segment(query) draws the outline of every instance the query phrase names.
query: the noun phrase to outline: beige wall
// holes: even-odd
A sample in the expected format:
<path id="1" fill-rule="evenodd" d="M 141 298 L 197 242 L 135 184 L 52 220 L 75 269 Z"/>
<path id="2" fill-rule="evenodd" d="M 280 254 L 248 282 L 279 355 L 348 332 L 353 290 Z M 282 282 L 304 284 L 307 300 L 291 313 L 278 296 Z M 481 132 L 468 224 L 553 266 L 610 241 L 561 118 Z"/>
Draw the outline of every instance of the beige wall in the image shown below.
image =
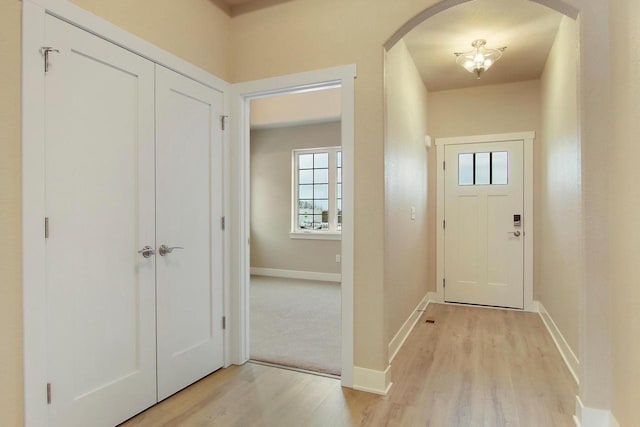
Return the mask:
<path id="1" fill-rule="evenodd" d="M 355 82 L 355 214 L 354 307 L 355 365 L 383 371 L 388 365 L 386 330 L 384 311 L 384 204 L 383 81 L 383 43 L 409 19 L 438 0 L 406 0 L 400 1 L 378 0 L 298 0 L 233 18 L 232 30 L 232 74 L 235 81 L 243 81 L 348 64 L 356 64 L 358 77 Z"/>
<path id="2" fill-rule="evenodd" d="M 341 113 L 341 88 L 331 89 L 314 91 L 255 99 L 251 101 L 250 123 L 252 128 L 283 124 L 315 122 L 322 121 L 339 120 Z"/>
<path id="3" fill-rule="evenodd" d="M 537 141 L 539 147 L 536 171 L 538 191 L 535 201 L 537 215 L 535 241 L 535 276 L 534 289 L 537 296 L 551 316 L 574 353 L 578 355 L 579 329 L 580 274 L 582 254 L 578 249 L 580 245 L 580 198 L 578 106 L 577 92 L 578 30 L 576 21 L 563 17 L 541 79 L 541 106 L 542 126 L 540 136 Z"/>
<path id="4" fill-rule="evenodd" d="M 341 253 L 341 242 L 334 240 L 313 240 L 291 239 L 288 234 L 291 230 L 292 178 L 292 149 L 341 146 L 341 122 L 328 123 L 257 130 L 251 131 L 251 267 L 332 273 L 341 273 L 341 264 L 335 261 L 336 255 Z"/>
<path id="5" fill-rule="evenodd" d="M 427 219 L 427 153 L 423 140 L 427 132 L 427 104 L 428 92 L 412 59 L 403 41 L 401 41 L 387 52 L 385 66 L 386 106 L 385 185 L 385 291 L 384 295 L 387 343 L 391 340 L 414 310 L 417 304 L 427 294 L 428 252 L 429 237 Z M 415 208 L 415 219 L 411 219 L 411 207 Z"/>
<path id="6" fill-rule="evenodd" d="M 429 132 L 433 138 L 529 131 L 534 131 L 539 135 L 540 123 L 540 80 L 529 81 L 434 92 L 430 92 L 429 105 Z M 429 172 L 430 193 L 429 208 L 429 217 L 433 219 L 430 230 L 431 234 L 436 234 L 436 208 L 435 204 L 436 166 L 435 154 L 430 157 Z M 429 291 L 436 291 L 435 254 L 429 262 L 434 266 L 429 273 Z M 539 144 L 536 140 L 534 144 L 534 161 L 538 158 Z M 539 183 L 534 179 L 534 196 Z M 436 253 L 434 241 L 430 252 Z M 538 175 L 537 161 L 534 175 Z M 535 220 L 534 227 L 538 225 Z"/>
<path id="7" fill-rule="evenodd" d="M 198 66 L 227 81 L 231 79 L 229 58 L 230 52 L 230 30 L 231 18 L 223 12 L 210 0 L 108 0 L 71 0 L 71 2 L 111 22 L 125 30 L 154 44 Z"/>
<path id="8" fill-rule="evenodd" d="M 0 69 L 0 338 L 0 382 L 2 386 L 0 393 L 0 425 L 7 426 L 22 425 L 22 327 L 21 248 L 21 189 L 20 98 L 20 2 L 16 0 L 0 1 L 0 55 L 3 65 Z"/>
<path id="9" fill-rule="evenodd" d="M 612 412 L 621 426 L 638 426 L 638 405 L 640 401 L 640 341 L 638 335 L 640 323 L 640 197 L 638 192 L 640 147 L 639 140 L 640 128 L 640 27 L 638 20 L 640 13 L 640 2 L 633 0 L 620 0 L 611 3 L 611 17 L 613 61 L 613 133 L 607 142 L 612 154 L 612 165 L 610 184 L 611 247 L 612 330 L 613 352 L 612 356 L 613 381 Z"/>
<path id="10" fill-rule="evenodd" d="M 539 97 L 540 83 L 538 79 L 530 81 L 484 86 L 434 92 L 430 92 L 429 105 L 429 131 L 432 137 L 436 138 L 527 131 L 539 131 L 540 125 Z"/>

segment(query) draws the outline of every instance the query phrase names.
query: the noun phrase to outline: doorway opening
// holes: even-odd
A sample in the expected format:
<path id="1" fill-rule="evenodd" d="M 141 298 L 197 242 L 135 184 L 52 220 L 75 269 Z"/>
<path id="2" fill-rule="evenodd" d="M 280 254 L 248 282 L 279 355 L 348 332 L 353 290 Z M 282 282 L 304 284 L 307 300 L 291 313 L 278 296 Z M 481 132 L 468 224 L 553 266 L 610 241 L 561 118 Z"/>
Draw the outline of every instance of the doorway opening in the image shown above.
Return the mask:
<path id="1" fill-rule="evenodd" d="M 342 193 L 341 88 L 337 86 L 275 95 L 252 100 L 250 104 L 250 191 L 251 211 L 249 356 L 252 361 L 304 371 L 339 377 L 341 373 L 341 267 Z"/>
<path id="2" fill-rule="evenodd" d="M 238 215 L 232 215 L 232 221 L 240 220 L 238 224 L 232 224 L 232 265 L 237 267 L 230 282 L 239 284 L 230 289 L 232 328 L 229 335 L 232 363 L 241 364 L 252 359 L 252 275 L 262 281 L 263 288 L 287 287 L 273 281 L 321 280 L 314 286 L 324 292 L 330 287 L 339 287 L 338 315 L 339 329 L 338 365 L 334 363 L 333 373 L 339 371 L 342 386 L 351 387 L 353 382 L 353 166 L 354 128 L 354 90 L 355 66 L 350 65 L 237 84 L 233 85 L 233 110 L 236 114 L 234 132 L 238 143 L 232 147 L 231 157 L 234 163 L 231 193 L 237 196 L 231 202 Z M 273 213 L 275 200 L 268 200 L 270 191 L 258 194 L 252 186 L 252 168 L 262 162 L 252 162 L 252 117 L 255 126 L 253 132 L 258 138 L 275 134 L 292 136 L 304 129 L 323 127 L 327 135 L 339 133 L 339 142 L 320 144 L 321 152 L 309 152 L 311 147 L 298 149 L 288 148 L 283 159 L 284 176 L 289 176 L 289 184 L 279 189 L 287 200 L 280 205 L 287 211 L 279 217 L 285 225 L 284 242 L 314 240 L 310 243 L 321 242 L 316 235 L 333 235 L 331 240 L 324 241 L 329 251 L 322 261 L 331 263 L 333 268 L 325 271 L 313 271 L 308 267 L 294 267 L 290 264 L 259 264 L 278 255 L 279 249 L 253 241 L 262 237 L 252 233 L 258 230 L 253 223 L 265 222 L 267 226 L 275 224 L 264 219 Z M 334 113 L 322 119 L 298 119 L 297 126 L 259 125 L 260 115 L 252 108 L 279 96 L 281 100 L 288 97 L 331 96 L 339 103 L 339 127 Z M 254 221 L 257 214 L 253 202 L 263 203 L 267 211 Z M 266 160 L 258 174 L 279 169 Z M 288 297 L 272 299 L 288 311 L 295 303 L 286 305 Z M 328 372 L 309 364 L 296 366 L 302 370 Z M 285 251 L 284 261 L 290 262 L 293 255 Z M 303 290 L 304 304 L 313 303 Z M 328 332 L 325 328 L 314 324 L 316 331 Z M 253 257 L 254 245 L 258 245 L 257 256 Z M 285 360 L 276 362 L 280 364 L 294 364 Z M 311 177 L 315 180 L 317 175 L 319 182 L 307 182 Z M 266 338 L 267 348 L 273 341 Z M 326 174 L 328 183 L 321 182 Z M 336 241 L 340 252 L 336 252 Z M 302 306 L 302 317 L 306 320 Z"/>

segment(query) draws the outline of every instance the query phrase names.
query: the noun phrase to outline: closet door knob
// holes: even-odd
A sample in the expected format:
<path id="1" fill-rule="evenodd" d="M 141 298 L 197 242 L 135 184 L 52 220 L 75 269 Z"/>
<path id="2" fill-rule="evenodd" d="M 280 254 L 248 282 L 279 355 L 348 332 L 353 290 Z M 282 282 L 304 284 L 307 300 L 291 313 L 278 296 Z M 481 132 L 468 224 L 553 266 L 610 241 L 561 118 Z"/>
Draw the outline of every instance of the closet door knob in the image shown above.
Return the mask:
<path id="1" fill-rule="evenodd" d="M 137 251 L 140 255 L 141 253 L 144 258 L 148 258 L 155 253 L 155 250 L 150 246 L 144 246 L 141 250 Z"/>
<path id="2" fill-rule="evenodd" d="M 162 256 L 166 256 L 164 255 L 172 253 L 174 249 L 184 249 L 184 247 L 174 246 L 176 247 L 167 247 L 169 246 L 162 244 L 158 249 L 158 253 Z"/>

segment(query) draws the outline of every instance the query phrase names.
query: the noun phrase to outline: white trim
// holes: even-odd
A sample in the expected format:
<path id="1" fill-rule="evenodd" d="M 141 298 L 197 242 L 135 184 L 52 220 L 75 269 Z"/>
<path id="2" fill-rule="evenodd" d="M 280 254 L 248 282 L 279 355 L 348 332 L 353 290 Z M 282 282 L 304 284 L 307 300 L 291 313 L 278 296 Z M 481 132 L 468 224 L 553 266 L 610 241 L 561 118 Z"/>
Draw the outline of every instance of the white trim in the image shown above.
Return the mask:
<path id="1" fill-rule="evenodd" d="M 390 354 L 389 363 L 391 364 L 393 360 L 403 345 L 423 313 L 426 309 L 430 301 L 430 293 L 427 293 L 417 306 L 411 313 L 407 319 L 389 343 L 388 346 L 388 354 Z"/>
<path id="2" fill-rule="evenodd" d="M 539 314 L 543 322 L 554 342 L 567 367 L 577 384 L 579 384 L 578 372 L 580 372 L 580 364 L 578 359 L 566 341 L 563 335 L 542 303 L 538 301 Z"/>
<path id="3" fill-rule="evenodd" d="M 309 89 L 341 86 L 342 101 L 341 132 L 342 160 L 345 166 L 343 170 L 343 224 L 341 244 L 342 269 L 341 294 L 342 303 L 341 384 L 347 387 L 353 386 L 354 366 L 354 300 L 353 296 L 354 266 L 354 134 L 355 125 L 354 94 L 355 65 L 348 65 L 241 83 L 232 85 L 232 104 L 234 121 L 232 130 L 234 143 L 232 149 L 233 186 L 231 190 L 234 197 L 231 216 L 232 250 L 233 283 L 238 283 L 232 289 L 234 305 L 231 312 L 232 356 L 233 363 L 241 364 L 249 360 L 249 309 L 250 248 L 249 244 L 250 230 L 250 160 L 249 156 L 250 122 L 249 104 L 251 99 Z"/>
<path id="4" fill-rule="evenodd" d="M 534 302 L 529 309 L 511 308 L 507 307 L 493 306 L 474 304 L 467 303 L 445 302 L 438 301 L 436 296 L 436 299 L 431 301 L 432 303 L 436 303 L 445 305 L 465 307 L 472 307 L 491 310 L 514 311 L 521 312 L 525 312 L 538 313 L 537 306 Z"/>
<path id="5" fill-rule="evenodd" d="M 523 227 L 525 239 L 524 244 L 524 251 L 523 306 L 524 311 L 538 311 L 533 299 L 533 241 L 534 237 L 533 222 L 533 145 L 535 137 L 535 132 L 512 133 L 466 136 L 462 137 L 436 138 L 437 170 L 437 202 L 436 206 L 437 214 L 437 302 L 444 303 L 444 289 L 443 285 L 444 273 L 444 232 L 442 225 L 445 218 L 444 205 L 444 171 L 441 166 L 445 155 L 444 147 L 450 145 L 484 143 L 511 141 L 523 141 L 524 159 L 523 182 L 523 196 L 524 210 Z"/>
<path id="6" fill-rule="evenodd" d="M 165 67 L 214 89 L 225 92 L 230 88 L 230 84 L 208 72 L 156 46 L 151 43 L 128 32 L 105 20 L 65 0 L 22 0 L 24 4 L 29 3 L 39 9 L 44 13 L 54 16 L 119 46 L 149 60 Z"/>
<path id="7" fill-rule="evenodd" d="M 22 243 L 23 332 L 24 390 L 24 421 L 26 426 L 42 426 L 48 424 L 48 408 L 43 390 L 47 382 L 46 307 L 45 274 L 45 244 L 42 233 L 43 221 L 45 215 L 44 134 L 44 75 L 42 71 L 42 58 L 38 50 L 45 44 L 45 18 L 47 14 L 61 19 L 138 55 L 225 94 L 225 115 L 230 104 L 227 94 L 230 89 L 229 83 L 181 59 L 64 0 L 22 0 Z M 229 273 L 225 271 L 224 297 L 226 314 L 230 308 Z M 229 334 L 225 332 L 225 366 L 229 365 Z M 228 155 L 229 136 L 224 134 L 225 156 Z M 225 182 L 225 201 L 228 200 L 228 184 Z M 225 252 L 229 247 L 229 240 L 225 238 Z M 225 215 L 228 215 L 228 205 L 224 204 Z M 225 181 L 229 178 L 228 171 L 225 171 Z"/>
<path id="8" fill-rule="evenodd" d="M 44 91 L 44 82 L 42 70 L 42 59 L 37 49 L 45 44 L 45 14 L 41 8 L 25 0 L 22 5 L 22 240 L 23 331 L 24 389 L 24 426 L 44 426 L 48 424 L 48 408 L 43 392 L 47 379 L 46 309 L 45 270 L 45 243 L 42 232 L 42 225 L 45 214 L 45 200 Z"/>
<path id="9" fill-rule="evenodd" d="M 260 124 L 251 124 L 251 131 L 258 130 L 266 130 L 282 128 L 286 128 L 304 126 L 319 124 L 325 124 L 338 122 L 342 121 L 340 116 L 331 116 L 319 118 L 309 119 L 294 121 L 280 122 L 276 122 Z"/>
<path id="10" fill-rule="evenodd" d="M 615 417 L 610 410 L 593 408 L 585 406 L 584 405 L 579 396 L 576 396 L 576 413 L 573 418 L 576 425 L 576 427 L 620 427 L 620 425 Z"/>
<path id="11" fill-rule="evenodd" d="M 340 283 L 342 279 L 341 274 L 337 273 L 314 272 L 310 271 L 301 271 L 282 269 L 263 268 L 257 267 L 251 267 L 250 270 L 251 275 L 297 279 L 308 280 L 334 282 Z"/>
<path id="12" fill-rule="evenodd" d="M 393 384 L 390 380 L 391 372 L 391 367 L 390 365 L 383 371 L 379 371 L 355 366 L 353 372 L 353 388 L 357 390 L 386 396 Z"/>
<path id="13" fill-rule="evenodd" d="M 445 172 L 441 166 L 444 159 L 445 151 L 443 145 L 438 145 L 438 139 L 436 139 L 436 217 L 436 280 L 436 300 L 441 303 L 445 302 L 443 282 L 444 274 L 444 235 L 442 226 L 444 219 L 444 174 Z"/>
<path id="14" fill-rule="evenodd" d="M 521 132 L 511 133 L 495 134 L 477 135 L 456 137 L 436 138 L 436 146 L 471 144 L 480 143 L 501 142 L 522 140 L 535 139 L 535 132 L 531 131 L 527 132 Z"/>
<path id="15" fill-rule="evenodd" d="M 313 240 L 341 240 L 342 236 L 341 232 L 324 232 L 320 231 L 316 232 L 310 231 L 298 231 L 294 232 L 290 232 L 288 236 L 292 239 Z"/>

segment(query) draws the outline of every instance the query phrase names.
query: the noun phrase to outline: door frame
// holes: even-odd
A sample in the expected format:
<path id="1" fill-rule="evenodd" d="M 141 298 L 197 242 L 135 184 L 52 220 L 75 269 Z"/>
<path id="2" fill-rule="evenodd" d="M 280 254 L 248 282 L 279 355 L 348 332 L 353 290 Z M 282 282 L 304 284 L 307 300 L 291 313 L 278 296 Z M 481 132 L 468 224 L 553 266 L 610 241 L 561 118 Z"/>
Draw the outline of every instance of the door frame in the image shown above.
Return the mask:
<path id="1" fill-rule="evenodd" d="M 514 141 L 523 141 L 524 167 L 523 173 L 524 231 L 524 275 L 523 279 L 524 311 L 538 312 L 533 299 L 533 241 L 534 237 L 533 202 L 533 145 L 535 138 L 535 132 L 525 132 L 440 138 L 435 139 L 437 154 L 437 200 L 436 204 L 437 214 L 436 226 L 437 230 L 437 279 L 436 284 L 437 288 L 436 297 L 437 302 L 445 303 L 443 287 L 445 262 L 444 257 L 444 245 L 445 193 L 445 176 L 443 164 L 445 156 L 445 147 L 449 145 L 456 145 Z"/>
<path id="2" fill-rule="evenodd" d="M 153 62 L 220 92 L 224 95 L 224 114 L 228 114 L 230 84 L 200 68 L 168 52 L 65 0 L 22 0 L 22 98 L 22 122 L 21 131 L 22 165 L 22 277 L 23 343 L 24 424 L 28 427 L 48 425 L 48 407 L 46 399 L 47 369 L 47 348 L 45 268 L 46 264 L 44 231 L 45 203 L 45 124 L 44 120 L 45 102 L 45 78 L 43 70 L 43 58 L 39 50 L 45 44 L 45 15 L 54 16 Z M 224 214 L 228 215 L 228 193 L 230 170 L 224 169 Z M 224 269 L 224 313 L 228 312 L 229 268 Z M 223 132 L 224 165 L 229 164 L 229 132 Z M 224 246 L 225 260 L 229 250 L 229 239 L 225 238 Z M 227 355 L 228 331 L 224 331 L 225 355 Z M 225 359 L 225 367 L 230 363 Z"/>
<path id="3" fill-rule="evenodd" d="M 232 209 L 231 222 L 232 236 L 232 287 L 230 297 L 233 302 L 231 310 L 231 350 L 230 359 L 235 364 L 243 364 L 249 360 L 250 270 L 250 100 L 269 96 L 341 86 L 341 139 L 343 162 L 346 166 L 343 170 L 343 227 L 341 239 L 341 302 L 342 306 L 341 331 L 341 363 L 342 367 L 341 384 L 346 387 L 353 387 L 354 347 L 353 321 L 354 231 L 354 130 L 355 126 L 354 81 L 356 77 L 356 65 L 347 65 L 240 83 L 232 85 L 232 135 L 234 143 L 231 148 L 234 173 L 231 179 Z"/>

